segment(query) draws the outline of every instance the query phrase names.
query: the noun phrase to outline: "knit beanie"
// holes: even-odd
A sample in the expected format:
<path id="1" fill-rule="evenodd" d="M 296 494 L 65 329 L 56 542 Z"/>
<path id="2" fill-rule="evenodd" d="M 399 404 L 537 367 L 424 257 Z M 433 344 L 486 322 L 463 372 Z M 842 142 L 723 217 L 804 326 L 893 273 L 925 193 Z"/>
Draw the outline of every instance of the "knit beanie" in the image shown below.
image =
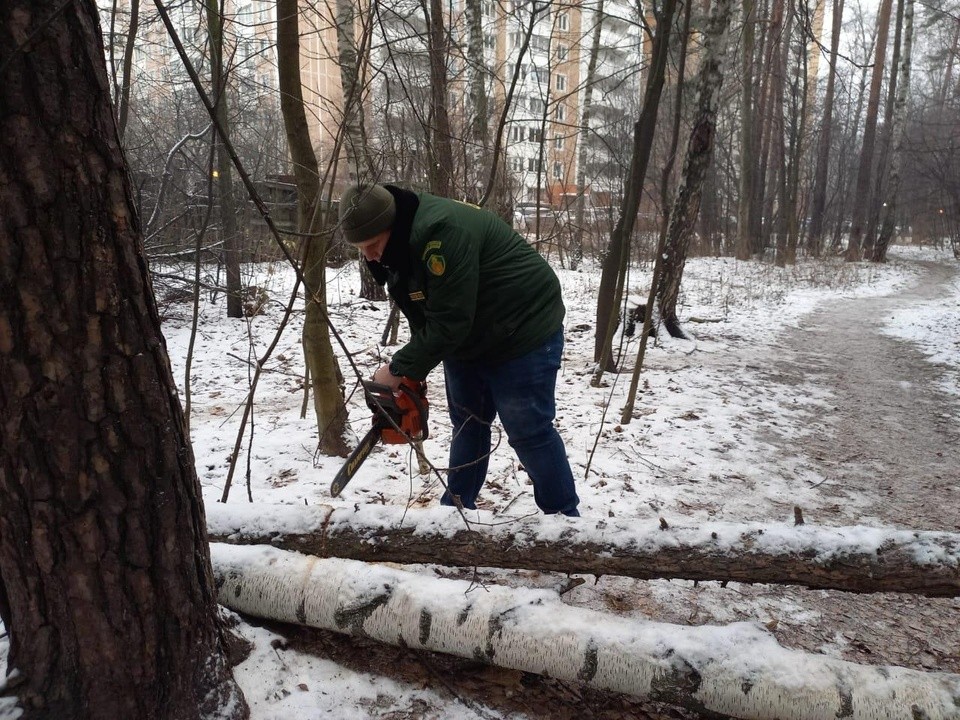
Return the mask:
<path id="1" fill-rule="evenodd" d="M 339 204 L 339 218 L 342 231 L 347 242 L 354 244 L 361 243 L 392 227 L 396 213 L 395 201 L 391 193 L 385 188 L 379 185 L 356 185 L 347 188 L 342 195 Z"/>

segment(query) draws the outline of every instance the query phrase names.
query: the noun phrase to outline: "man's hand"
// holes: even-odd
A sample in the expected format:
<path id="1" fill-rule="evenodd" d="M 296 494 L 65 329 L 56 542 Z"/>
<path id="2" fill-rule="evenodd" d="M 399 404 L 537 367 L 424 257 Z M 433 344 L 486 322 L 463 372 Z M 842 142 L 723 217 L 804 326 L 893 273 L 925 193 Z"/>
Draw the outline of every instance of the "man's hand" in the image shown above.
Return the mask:
<path id="1" fill-rule="evenodd" d="M 401 376 L 397 376 L 392 374 L 389 368 L 389 364 L 384 364 L 377 369 L 373 377 L 373 382 L 390 387 L 392 390 L 396 390 L 400 385 L 402 378 Z"/>

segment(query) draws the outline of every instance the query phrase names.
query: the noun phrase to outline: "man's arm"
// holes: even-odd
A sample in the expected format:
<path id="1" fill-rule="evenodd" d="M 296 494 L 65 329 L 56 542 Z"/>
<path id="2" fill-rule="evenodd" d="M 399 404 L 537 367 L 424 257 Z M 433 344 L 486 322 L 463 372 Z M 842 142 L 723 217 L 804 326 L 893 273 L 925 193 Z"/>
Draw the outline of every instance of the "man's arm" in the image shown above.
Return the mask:
<path id="1" fill-rule="evenodd" d="M 409 342 L 395 353 L 390 369 L 393 374 L 421 380 L 448 355 L 462 345 L 472 331 L 475 315 L 479 281 L 479 242 L 463 231 L 455 229 L 426 244 L 422 255 L 418 260 L 426 269 L 426 285 L 425 326 L 414 334 Z"/>

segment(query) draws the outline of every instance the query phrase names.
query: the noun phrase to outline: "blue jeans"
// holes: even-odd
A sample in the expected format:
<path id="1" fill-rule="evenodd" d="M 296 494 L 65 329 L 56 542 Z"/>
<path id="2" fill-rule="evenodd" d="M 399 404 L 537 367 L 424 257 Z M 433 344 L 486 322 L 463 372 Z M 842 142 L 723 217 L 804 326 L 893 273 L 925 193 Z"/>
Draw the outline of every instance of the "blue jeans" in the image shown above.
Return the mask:
<path id="1" fill-rule="evenodd" d="M 563 345 L 563 333 L 561 329 L 538 348 L 518 358 L 497 364 L 467 363 L 446 359 L 443 364 L 449 411 L 453 427 L 447 490 L 440 500 L 443 505 L 455 505 L 454 496 L 458 496 L 464 508 L 475 509 L 475 501 L 485 480 L 491 443 L 491 424 L 498 413 L 510 443 L 533 482 L 535 502 L 544 512 L 578 516 L 577 506 L 579 502 L 563 442 L 554 426 L 556 374 L 559 369 Z"/>

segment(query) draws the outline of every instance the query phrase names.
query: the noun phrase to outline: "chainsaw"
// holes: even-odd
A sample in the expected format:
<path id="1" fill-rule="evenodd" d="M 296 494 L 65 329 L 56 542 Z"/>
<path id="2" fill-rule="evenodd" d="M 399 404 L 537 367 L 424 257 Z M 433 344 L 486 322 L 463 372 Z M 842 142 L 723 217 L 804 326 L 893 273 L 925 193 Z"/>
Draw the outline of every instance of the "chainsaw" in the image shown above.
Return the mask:
<path id="1" fill-rule="evenodd" d="M 366 381 L 362 382 L 368 406 L 373 413 L 372 426 L 349 457 L 334 479 L 331 488 L 331 495 L 336 498 L 353 477 L 379 440 L 387 445 L 413 443 L 422 468 L 425 463 L 421 442 L 429 437 L 428 418 L 429 405 L 426 395 L 426 382 L 403 377 L 396 391 L 385 385 Z"/>

